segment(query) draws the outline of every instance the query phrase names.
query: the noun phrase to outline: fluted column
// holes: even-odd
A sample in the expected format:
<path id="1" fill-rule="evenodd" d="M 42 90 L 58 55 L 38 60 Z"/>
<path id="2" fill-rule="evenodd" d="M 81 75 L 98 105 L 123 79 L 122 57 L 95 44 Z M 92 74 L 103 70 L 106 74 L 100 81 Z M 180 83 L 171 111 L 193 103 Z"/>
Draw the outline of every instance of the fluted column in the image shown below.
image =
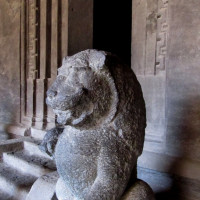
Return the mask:
<path id="1" fill-rule="evenodd" d="M 52 111 L 52 109 L 47 107 L 45 101 L 47 90 L 55 79 L 57 75 L 57 68 L 61 66 L 62 62 L 62 58 L 66 56 L 88 48 L 92 48 L 93 35 L 93 0 L 88 0 L 87 2 L 78 0 L 22 0 L 22 7 L 21 11 L 22 15 L 21 30 L 21 43 L 23 51 L 21 60 L 23 60 L 21 68 L 22 73 L 22 78 L 21 82 L 23 87 L 22 101 L 23 105 L 21 110 L 22 120 L 22 124 L 29 126 L 33 126 L 40 129 L 55 127 L 55 116 Z"/>

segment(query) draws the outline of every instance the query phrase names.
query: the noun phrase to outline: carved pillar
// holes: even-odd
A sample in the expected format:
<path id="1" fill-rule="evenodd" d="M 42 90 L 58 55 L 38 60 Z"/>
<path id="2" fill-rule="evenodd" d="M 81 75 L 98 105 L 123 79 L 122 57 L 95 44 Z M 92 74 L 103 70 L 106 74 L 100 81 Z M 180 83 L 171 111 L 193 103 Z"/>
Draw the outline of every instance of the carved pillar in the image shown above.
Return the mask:
<path id="1" fill-rule="evenodd" d="M 88 18 L 88 12 L 92 13 L 92 0 L 89 0 L 87 4 L 79 0 L 21 0 L 21 59 L 21 86 L 22 90 L 21 97 L 21 101 L 22 107 L 21 111 L 22 119 L 21 123 L 27 126 L 33 126 L 40 129 L 47 128 L 51 128 L 51 126 L 55 126 L 55 116 L 53 113 L 51 108 L 47 108 L 45 101 L 47 90 L 57 75 L 57 68 L 61 66 L 62 58 L 66 56 L 86 48 L 92 48 L 92 15 Z M 87 30 L 87 41 L 83 36 Z M 79 32 L 75 31 L 78 22 L 79 28 Z M 77 14 L 81 12 L 81 17 Z M 89 27 L 86 31 L 85 27 Z"/>
<path id="2" fill-rule="evenodd" d="M 165 107 L 166 79 L 166 59 L 167 45 L 168 23 L 168 0 L 133 0 L 133 7 L 132 14 L 133 12 L 132 25 L 132 67 L 138 78 L 142 86 L 143 91 L 146 104 L 147 114 L 147 125 L 146 132 L 145 149 L 152 151 L 164 151 L 165 143 L 165 133 L 166 129 L 165 120 Z"/>

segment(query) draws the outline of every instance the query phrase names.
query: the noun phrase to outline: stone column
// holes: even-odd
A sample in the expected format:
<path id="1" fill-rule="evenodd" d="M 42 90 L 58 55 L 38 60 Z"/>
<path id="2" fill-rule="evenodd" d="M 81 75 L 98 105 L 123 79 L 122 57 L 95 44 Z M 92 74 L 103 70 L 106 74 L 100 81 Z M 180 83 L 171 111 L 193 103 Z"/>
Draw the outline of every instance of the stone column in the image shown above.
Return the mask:
<path id="1" fill-rule="evenodd" d="M 57 75 L 57 68 L 61 66 L 62 58 L 68 55 L 71 55 L 81 50 L 92 48 L 93 20 L 93 0 L 86 1 L 74 0 L 31 0 L 29 1 L 23 0 L 21 10 L 21 69 L 22 75 L 21 82 L 22 88 L 21 101 L 23 105 L 21 111 L 22 119 L 22 123 L 28 127 L 33 126 L 39 129 L 50 128 L 55 125 L 55 116 L 50 108 L 47 108 L 45 101 L 47 90 Z"/>

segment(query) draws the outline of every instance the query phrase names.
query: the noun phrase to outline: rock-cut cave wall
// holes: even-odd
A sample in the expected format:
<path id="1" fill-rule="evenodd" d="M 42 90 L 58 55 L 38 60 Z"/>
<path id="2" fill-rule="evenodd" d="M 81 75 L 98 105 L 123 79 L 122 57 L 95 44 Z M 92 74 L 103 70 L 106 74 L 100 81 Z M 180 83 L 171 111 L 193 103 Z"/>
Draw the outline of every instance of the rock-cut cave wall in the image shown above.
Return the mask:
<path id="1" fill-rule="evenodd" d="M 0 123 L 8 123 L 19 122 L 20 112 L 20 11 L 20 0 L 14 1 L 0 1 L 0 60 Z"/>

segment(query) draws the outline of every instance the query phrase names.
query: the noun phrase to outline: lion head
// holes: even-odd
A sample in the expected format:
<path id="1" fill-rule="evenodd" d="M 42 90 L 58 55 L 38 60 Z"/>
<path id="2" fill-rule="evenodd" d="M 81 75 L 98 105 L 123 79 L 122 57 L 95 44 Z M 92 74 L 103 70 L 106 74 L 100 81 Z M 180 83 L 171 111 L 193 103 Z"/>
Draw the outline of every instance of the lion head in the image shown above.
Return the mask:
<path id="1" fill-rule="evenodd" d="M 66 57 L 63 61 L 62 67 L 58 69 L 58 76 L 53 84 L 47 92 L 47 97 L 46 101 L 48 105 L 50 105 L 57 116 L 57 120 L 60 124 L 77 126 L 81 127 L 89 125 L 89 127 L 98 126 L 98 125 L 107 123 L 112 120 L 113 116 L 115 115 L 118 98 L 117 93 L 114 82 L 105 63 L 106 56 L 104 52 L 92 50 L 87 50 L 70 57 Z"/>
<path id="2" fill-rule="evenodd" d="M 58 123 L 65 125 L 69 125 L 84 129 L 93 129 L 97 127 L 108 126 L 115 130 L 126 141 L 130 142 L 130 146 L 134 146 L 140 155 L 142 150 L 144 137 L 144 133 L 146 125 L 145 106 L 140 85 L 131 69 L 125 65 L 114 55 L 102 51 L 92 50 L 86 50 L 71 56 L 64 58 L 62 66 L 58 70 L 58 76 L 53 84 L 47 92 L 47 97 L 46 101 L 48 105 L 50 105 L 57 116 Z"/>

